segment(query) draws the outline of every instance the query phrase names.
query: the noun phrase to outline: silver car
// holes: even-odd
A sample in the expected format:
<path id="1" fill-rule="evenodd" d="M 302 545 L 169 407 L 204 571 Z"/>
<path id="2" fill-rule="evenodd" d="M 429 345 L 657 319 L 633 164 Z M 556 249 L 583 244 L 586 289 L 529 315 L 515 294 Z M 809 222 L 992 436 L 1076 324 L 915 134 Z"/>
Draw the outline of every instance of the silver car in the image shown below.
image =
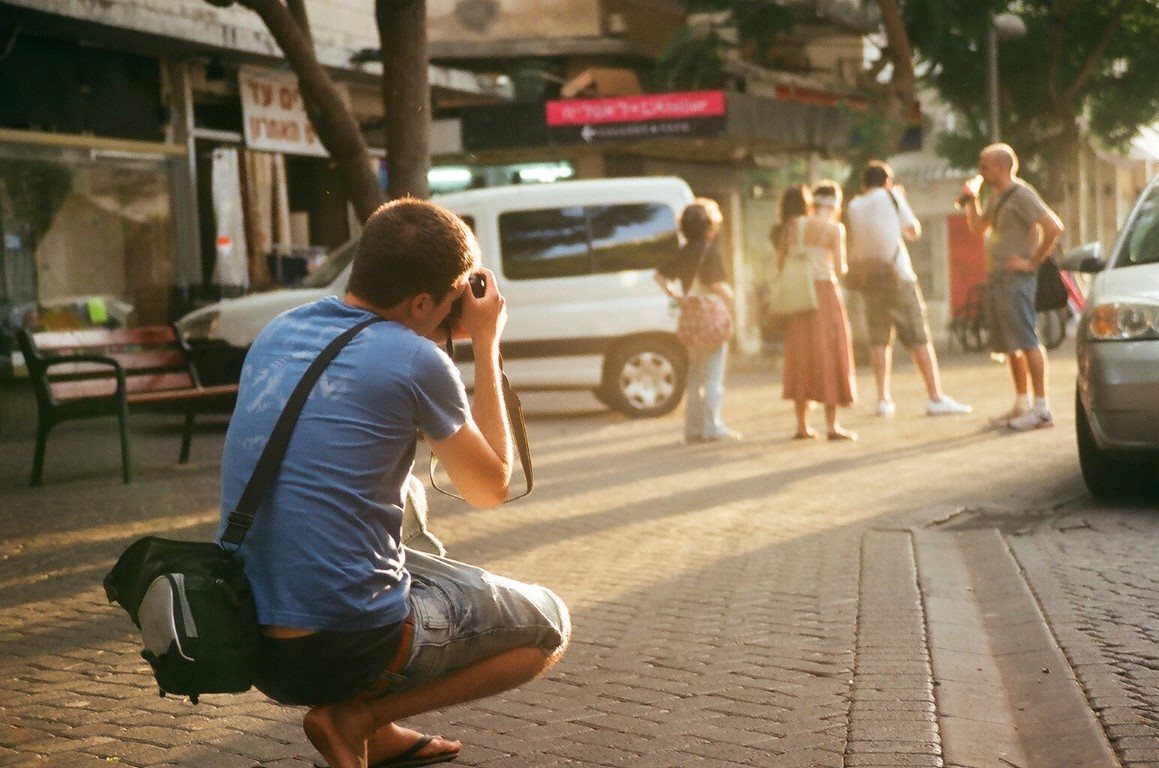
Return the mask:
<path id="1" fill-rule="evenodd" d="M 1109 254 L 1103 254 L 1098 243 L 1087 244 L 1067 254 L 1060 265 L 1064 269 L 1094 274 L 1077 334 L 1078 371 L 1075 404 L 1078 451 L 1084 481 L 1094 495 L 1106 498 L 1143 494 L 1159 485 L 1157 466 L 1159 455 L 1159 175 L 1155 176 L 1141 194 Z"/>

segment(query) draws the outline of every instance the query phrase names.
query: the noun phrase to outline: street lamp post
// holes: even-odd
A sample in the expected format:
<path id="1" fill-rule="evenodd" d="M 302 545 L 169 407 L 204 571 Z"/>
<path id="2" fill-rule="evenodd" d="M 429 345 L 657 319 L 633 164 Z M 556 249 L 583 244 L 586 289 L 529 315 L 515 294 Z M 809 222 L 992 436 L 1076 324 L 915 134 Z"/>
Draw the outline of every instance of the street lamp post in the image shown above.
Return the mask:
<path id="1" fill-rule="evenodd" d="M 1026 26 L 1020 17 L 1012 13 L 991 14 L 986 27 L 987 88 L 988 108 L 988 127 L 990 143 L 999 142 L 999 133 L 998 62 L 998 40 L 1008 40 L 1020 37 L 1026 33 Z"/>

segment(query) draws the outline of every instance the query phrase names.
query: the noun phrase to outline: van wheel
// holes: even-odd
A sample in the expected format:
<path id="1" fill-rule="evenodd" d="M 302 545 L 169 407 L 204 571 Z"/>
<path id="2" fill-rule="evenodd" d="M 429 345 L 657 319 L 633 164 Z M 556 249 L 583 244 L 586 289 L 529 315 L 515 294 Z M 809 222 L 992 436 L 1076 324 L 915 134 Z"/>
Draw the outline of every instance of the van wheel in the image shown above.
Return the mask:
<path id="1" fill-rule="evenodd" d="M 602 402 L 632 418 L 654 417 L 670 413 L 679 403 L 685 390 L 687 362 L 685 352 L 678 343 L 661 338 L 647 337 L 628 341 L 614 350 L 607 359 L 602 387 L 596 394 Z"/>

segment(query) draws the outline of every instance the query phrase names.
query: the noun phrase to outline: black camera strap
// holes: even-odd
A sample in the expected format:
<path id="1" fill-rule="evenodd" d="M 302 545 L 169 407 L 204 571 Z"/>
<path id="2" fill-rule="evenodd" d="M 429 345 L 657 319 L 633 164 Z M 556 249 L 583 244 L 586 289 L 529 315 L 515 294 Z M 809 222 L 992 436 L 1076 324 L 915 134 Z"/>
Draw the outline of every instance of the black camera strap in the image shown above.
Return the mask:
<path id="1" fill-rule="evenodd" d="M 499 361 L 501 390 L 515 448 L 519 456 L 527 487 L 523 492 L 506 500 L 511 501 L 528 496 L 533 489 L 534 482 L 532 462 L 523 409 L 520 401 L 503 370 L 503 363 L 501 355 Z M 437 457 L 432 453 L 429 464 L 428 473 L 433 488 L 441 493 L 465 501 L 462 496 L 441 486 L 436 479 Z M 453 355 L 453 348 L 448 340 L 448 344 Z"/>
<path id="2" fill-rule="evenodd" d="M 351 327 L 332 340 L 312 362 L 292 392 L 272 432 L 236 507 L 229 515 L 222 541 L 239 547 L 254 520 L 257 510 L 268 489 L 272 486 L 286 453 L 296 423 L 312 389 L 324 370 L 337 355 L 358 333 L 371 324 L 384 320 L 380 317 L 373 317 Z"/>

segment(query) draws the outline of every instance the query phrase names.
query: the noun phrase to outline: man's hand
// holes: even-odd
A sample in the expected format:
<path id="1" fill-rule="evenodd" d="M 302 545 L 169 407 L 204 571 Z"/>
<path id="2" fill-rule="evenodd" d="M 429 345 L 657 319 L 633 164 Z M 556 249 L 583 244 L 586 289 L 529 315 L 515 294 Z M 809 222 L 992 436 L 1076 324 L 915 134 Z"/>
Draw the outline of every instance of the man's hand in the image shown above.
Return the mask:
<path id="1" fill-rule="evenodd" d="M 486 278 L 485 294 L 481 297 L 475 297 L 469 284 L 464 287 L 462 296 L 463 310 L 460 322 L 455 334 L 455 338 L 469 338 L 476 349 L 484 349 L 496 344 L 501 336 L 507 320 L 505 300 L 498 291 L 494 274 L 488 269 L 478 270 Z"/>
<path id="2" fill-rule="evenodd" d="M 1025 256 L 1016 254 L 1012 254 L 1006 258 L 1005 265 L 1005 269 L 1010 272 L 1029 273 L 1033 273 L 1037 271 L 1038 265 L 1032 258 Z"/>

